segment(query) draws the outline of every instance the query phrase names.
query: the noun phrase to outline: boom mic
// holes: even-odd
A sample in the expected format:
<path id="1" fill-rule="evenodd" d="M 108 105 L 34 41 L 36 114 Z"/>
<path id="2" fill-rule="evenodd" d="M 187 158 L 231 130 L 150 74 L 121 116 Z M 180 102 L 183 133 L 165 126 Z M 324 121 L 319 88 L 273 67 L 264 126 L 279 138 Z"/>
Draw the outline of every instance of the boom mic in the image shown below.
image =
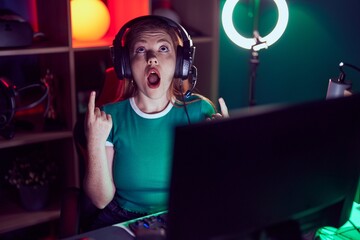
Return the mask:
<path id="1" fill-rule="evenodd" d="M 189 98 L 190 97 L 192 93 L 195 88 L 197 81 L 197 69 L 194 65 L 191 67 L 191 71 L 189 75 L 191 79 L 191 89 L 186 91 L 185 96 L 187 98 Z"/>

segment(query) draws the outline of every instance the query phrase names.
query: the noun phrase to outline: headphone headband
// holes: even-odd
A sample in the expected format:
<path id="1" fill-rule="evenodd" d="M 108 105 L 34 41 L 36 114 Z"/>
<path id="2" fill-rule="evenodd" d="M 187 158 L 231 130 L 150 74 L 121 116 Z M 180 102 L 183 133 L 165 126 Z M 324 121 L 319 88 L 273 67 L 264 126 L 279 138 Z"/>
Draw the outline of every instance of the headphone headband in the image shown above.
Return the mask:
<path id="1" fill-rule="evenodd" d="M 175 29 L 177 33 L 181 38 L 184 46 L 178 46 L 176 50 L 176 66 L 174 76 L 176 78 L 180 78 L 184 80 L 188 78 L 191 71 L 192 66 L 195 52 L 195 48 L 189 35 L 185 29 L 181 25 L 174 21 L 168 18 L 162 16 L 150 15 L 145 15 L 133 19 L 124 24 L 123 26 L 116 35 L 113 41 L 112 51 L 111 52 L 114 64 L 114 68 L 118 78 L 121 79 L 127 78 L 128 79 L 132 79 L 132 75 L 130 63 L 130 59 L 128 46 L 125 46 L 126 35 L 131 28 L 134 25 L 145 20 L 151 19 L 158 20 L 162 21 L 169 26 Z"/>

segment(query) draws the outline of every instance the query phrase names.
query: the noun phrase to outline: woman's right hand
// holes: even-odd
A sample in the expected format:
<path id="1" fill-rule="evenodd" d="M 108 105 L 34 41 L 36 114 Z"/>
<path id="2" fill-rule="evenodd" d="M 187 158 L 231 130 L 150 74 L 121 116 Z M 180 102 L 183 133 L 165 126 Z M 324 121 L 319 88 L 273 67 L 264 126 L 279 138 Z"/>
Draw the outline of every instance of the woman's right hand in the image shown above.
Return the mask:
<path id="1" fill-rule="evenodd" d="M 101 110 L 97 107 L 95 107 L 95 100 L 96 94 L 93 90 L 90 95 L 87 112 L 85 118 L 85 134 L 87 138 L 87 161 L 84 179 L 84 190 L 96 207 L 103 208 L 113 199 L 115 191 L 112 175 L 112 170 L 113 149 L 110 156 L 107 151 L 110 147 L 106 147 L 105 144 L 112 127 L 112 119 L 110 115 Z"/>
<path id="2" fill-rule="evenodd" d="M 95 106 L 95 101 L 96 95 L 95 91 L 92 91 L 89 98 L 88 107 L 85 118 L 85 134 L 87 138 L 88 144 L 93 147 L 96 146 L 105 146 L 105 143 L 112 127 L 112 119 L 110 114 L 106 114 L 105 112 L 100 110 L 101 109 Z"/>

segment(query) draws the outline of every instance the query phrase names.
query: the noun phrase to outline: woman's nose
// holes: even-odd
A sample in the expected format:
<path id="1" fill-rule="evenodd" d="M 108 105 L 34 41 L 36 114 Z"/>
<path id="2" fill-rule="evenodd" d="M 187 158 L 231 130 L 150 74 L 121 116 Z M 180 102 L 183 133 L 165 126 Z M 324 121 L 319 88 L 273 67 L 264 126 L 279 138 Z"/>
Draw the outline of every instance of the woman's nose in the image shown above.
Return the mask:
<path id="1" fill-rule="evenodd" d="M 148 51 L 147 54 L 147 62 L 149 65 L 153 65 L 153 64 L 157 65 L 158 64 L 158 60 L 157 60 L 156 56 L 153 51 Z"/>

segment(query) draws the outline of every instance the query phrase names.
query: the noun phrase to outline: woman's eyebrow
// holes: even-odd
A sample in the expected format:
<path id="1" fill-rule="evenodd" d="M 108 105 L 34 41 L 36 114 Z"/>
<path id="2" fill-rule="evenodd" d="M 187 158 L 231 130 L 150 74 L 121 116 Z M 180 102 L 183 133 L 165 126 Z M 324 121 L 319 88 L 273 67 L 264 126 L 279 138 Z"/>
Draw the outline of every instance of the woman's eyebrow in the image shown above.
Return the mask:
<path id="1" fill-rule="evenodd" d="M 170 42 L 169 40 L 165 38 L 162 38 L 157 41 L 158 42 L 166 42 L 170 44 L 171 44 L 171 40 Z"/>
<path id="2" fill-rule="evenodd" d="M 138 45 L 141 44 L 139 45 L 147 43 L 146 38 L 142 38 L 137 40 L 136 40 L 132 46 L 132 48 L 134 48 Z M 165 38 L 160 38 L 162 39 L 158 39 L 156 42 L 157 44 L 162 43 L 166 43 L 170 45 L 170 46 L 174 46 L 173 45 L 172 41 L 169 41 L 169 40 Z"/>

